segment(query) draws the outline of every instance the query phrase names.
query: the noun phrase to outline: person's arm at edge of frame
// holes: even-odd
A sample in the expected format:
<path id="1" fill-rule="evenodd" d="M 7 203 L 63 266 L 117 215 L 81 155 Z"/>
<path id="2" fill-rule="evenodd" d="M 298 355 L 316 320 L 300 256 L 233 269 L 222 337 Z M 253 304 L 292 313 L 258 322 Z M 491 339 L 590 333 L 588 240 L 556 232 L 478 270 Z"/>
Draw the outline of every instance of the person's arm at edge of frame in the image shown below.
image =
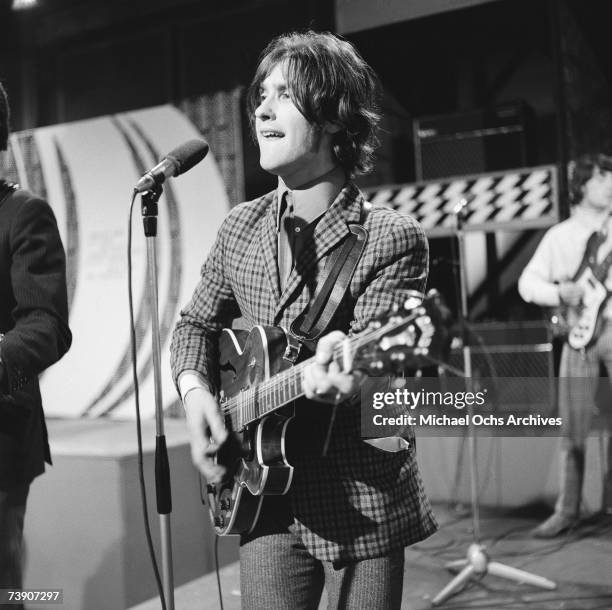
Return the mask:
<path id="1" fill-rule="evenodd" d="M 11 262 L 10 278 L 16 303 L 12 313 L 16 325 L 4 334 L 0 343 L 0 383 L 5 393 L 11 394 L 22 387 L 62 357 L 69 349 L 72 339 L 68 323 L 68 314 L 65 255 L 54 214 L 49 205 L 41 199 L 34 197 L 18 207 L 10 228 Z"/>

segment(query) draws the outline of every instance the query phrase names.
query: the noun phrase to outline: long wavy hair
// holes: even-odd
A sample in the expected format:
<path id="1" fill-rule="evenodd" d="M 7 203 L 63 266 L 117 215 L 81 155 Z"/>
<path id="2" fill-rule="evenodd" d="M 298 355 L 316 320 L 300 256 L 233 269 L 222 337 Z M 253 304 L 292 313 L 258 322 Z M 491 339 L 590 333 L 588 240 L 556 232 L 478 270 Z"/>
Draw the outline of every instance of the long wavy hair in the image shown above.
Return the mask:
<path id="1" fill-rule="evenodd" d="M 8 98 L 5 90 L 0 81 L 0 151 L 7 150 L 8 146 L 9 124 L 9 111 Z"/>
<path id="2" fill-rule="evenodd" d="M 260 102 L 260 89 L 262 83 L 278 64 L 282 67 L 293 102 L 309 123 L 320 126 L 328 122 L 342 127 L 333 137 L 333 154 L 349 176 L 370 172 L 373 166 L 373 154 L 378 143 L 377 132 L 380 116 L 378 104 L 379 84 L 375 73 L 350 43 L 329 32 L 320 33 L 309 30 L 304 32 L 293 32 L 274 38 L 262 52 L 255 75 L 247 93 L 247 104 L 252 132 L 255 137 L 255 110 Z"/>

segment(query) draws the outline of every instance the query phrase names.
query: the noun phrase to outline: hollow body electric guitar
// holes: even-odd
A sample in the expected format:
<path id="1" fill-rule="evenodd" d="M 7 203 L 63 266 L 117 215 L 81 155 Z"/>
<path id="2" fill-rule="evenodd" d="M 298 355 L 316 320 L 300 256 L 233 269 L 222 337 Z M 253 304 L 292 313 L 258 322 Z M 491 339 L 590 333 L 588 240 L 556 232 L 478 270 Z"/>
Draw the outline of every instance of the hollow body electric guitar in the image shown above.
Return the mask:
<path id="1" fill-rule="evenodd" d="M 210 512 L 217 535 L 249 533 L 256 524 L 264 495 L 283 495 L 289 490 L 295 470 L 288 459 L 288 429 L 294 416 L 293 402 L 303 396 L 302 371 L 311 359 L 292 365 L 282 357 L 288 344 L 282 328 L 257 326 L 249 332 L 224 329 L 219 339 L 220 405 L 227 427 L 231 432 L 228 439 L 216 454 L 216 461 L 226 467 L 226 475 L 219 484 L 207 486 Z M 436 332 L 437 306 L 433 300 L 426 298 L 421 305 L 407 304 L 407 308 L 395 310 L 385 318 L 372 323 L 367 330 L 350 338 L 334 352 L 334 360 L 346 371 L 360 369 L 374 374 L 401 372 L 429 364 L 440 340 Z"/>
<path id="2" fill-rule="evenodd" d="M 605 287 L 605 282 L 612 264 L 612 252 L 608 253 L 606 257 L 599 263 L 597 263 L 597 252 L 601 244 L 605 239 L 601 232 L 595 232 L 589 237 L 580 266 L 571 281 L 582 287 L 584 292 L 580 303 L 577 307 L 563 306 L 555 311 L 553 320 L 567 335 L 567 342 L 573 349 L 580 350 L 589 347 L 598 337 L 602 323 L 602 314 L 611 292 Z"/>

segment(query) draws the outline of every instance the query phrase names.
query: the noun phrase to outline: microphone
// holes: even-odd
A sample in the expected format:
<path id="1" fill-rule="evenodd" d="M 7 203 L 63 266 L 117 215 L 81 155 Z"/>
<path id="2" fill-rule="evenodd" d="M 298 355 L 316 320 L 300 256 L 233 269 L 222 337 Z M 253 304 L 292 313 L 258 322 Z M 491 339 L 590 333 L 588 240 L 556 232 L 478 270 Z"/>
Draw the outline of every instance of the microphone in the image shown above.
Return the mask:
<path id="1" fill-rule="evenodd" d="M 140 193 L 151 190 L 160 185 L 169 177 L 176 177 L 188 171 L 198 163 L 203 160 L 209 150 L 208 143 L 202 139 L 193 139 L 177 147 L 170 152 L 153 168 L 142 176 L 134 188 L 135 193 Z"/>

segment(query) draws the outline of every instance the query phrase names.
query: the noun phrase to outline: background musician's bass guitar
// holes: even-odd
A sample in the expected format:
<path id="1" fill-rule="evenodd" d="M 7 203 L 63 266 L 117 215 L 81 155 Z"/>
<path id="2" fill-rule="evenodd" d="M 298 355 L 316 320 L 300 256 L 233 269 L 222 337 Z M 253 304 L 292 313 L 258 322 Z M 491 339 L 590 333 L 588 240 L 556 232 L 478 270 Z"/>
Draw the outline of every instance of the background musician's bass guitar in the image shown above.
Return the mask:
<path id="1" fill-rule="evenodd" d="M 584 255 L 577 271 L 571 281 L 582 287 L 583 295 L 581 302 L 578 306 L 563 305 L 553 311 L 552 320 L 557 333 L 566 335 L 567 341 L 572 348 L 579 350 L 587 348 L 597 339 L 602 323 L 602 314 L 610 294 L 605 284 L 612 262 L 612 251 L 599 263 L 597 263 L 597 253 L 606 236 L 600 232 L 593 232 L 587 242 Z"/>
<path id="2" fill-rule="evenodd" d="M 228 428 L 232 431 L 227 442 L 217 451 L 216 460 L 227 468 L 226 476 L 219 484 L 207 486 L 210 513 L 217 533 L 222 535 L 248 533 L 256 524 L 264 495 L 283 495 L 290 489 L 294 470 L 287 457 L 287 432 L 294 415 L 293 402 L 303 396 L 302 373 L 309 359 L 292 366 L 283 356 L 287 343 L 285 332 L 282 328 L 257 326 L 249 332 L 224 329 L 219 340 L 220 404 Z M 348 339 L 334 354 L 334 359 L 345 371 L 359 369 L 375 374 L 401 372 L 431 363 L 434 354 L 442 351 L 443 333 L 437 331 L 436 322 L 439 318 L 436 299 L 426 297 L 422 304 L 394 310 L 384 319 L 377 320 L 365 331 Z"/>

